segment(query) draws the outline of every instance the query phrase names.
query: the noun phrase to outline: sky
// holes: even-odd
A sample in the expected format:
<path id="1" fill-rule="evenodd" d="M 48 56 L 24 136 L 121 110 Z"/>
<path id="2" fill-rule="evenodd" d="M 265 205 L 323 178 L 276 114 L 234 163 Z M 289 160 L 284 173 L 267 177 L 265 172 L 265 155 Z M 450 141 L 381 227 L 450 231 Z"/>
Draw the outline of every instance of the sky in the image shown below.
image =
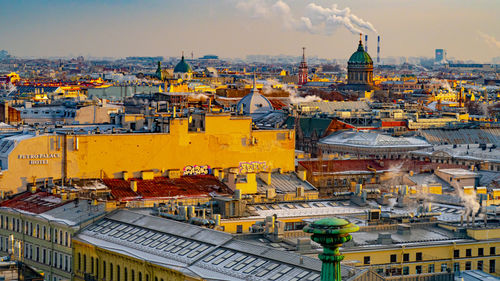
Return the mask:
<path id="1" fill-rule="evenodd" d="M 435 48 L 445 48 L 449 57 L 487 63 L 491 58 L 500 56 L 500 1 L 496 0 L 338 0 L 334 1 L 322 0 L 309 1 L 303 0 L 133 0 L 0 0 L 0 50 L 4 49 L 16 56 L 46 57 L 51 56 L 75 56 L 114 57 L 137 56 L 179 56 L 183 50 L 190 55 L 193 51 L 195 58 L 211 53 L 223 58 L 243 57 L 256 54 L 279 55 L 300 55 L 304 46 L 308 55 L 331 59 L 347 58 L 357 47 L 360 32 L 368 35 L 368 49 L 372 57 L 376 57 L 376 36 L 381 35 L 381 57 L 399 56 L 410 57 L 418 56 L 433 57 Z"/>

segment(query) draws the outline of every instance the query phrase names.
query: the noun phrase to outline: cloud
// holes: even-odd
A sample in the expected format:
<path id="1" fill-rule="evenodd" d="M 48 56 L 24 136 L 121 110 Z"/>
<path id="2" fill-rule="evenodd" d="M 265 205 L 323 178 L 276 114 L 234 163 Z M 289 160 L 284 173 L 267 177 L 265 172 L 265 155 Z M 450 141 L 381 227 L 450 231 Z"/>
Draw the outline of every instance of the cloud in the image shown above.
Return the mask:
<path id="1" fill-rule="evenodd" d="M 490 35 L 484 33 L 480 31 L 478 31 L 478 33 L 483 40 L 490 46 L 498 48 L 500 48 L 500 41 L 499 41 L 494 37 Z"/>
<path id="2" fill-rule="evenodd" d="M 289 5 L 282 0 L 275 1 L 263 0 L 249 0 L 245 1 L 241 0 L 236 3 L 236 7 L 250 15 L 252 17 L 269 19 L 272 17 L 279 17 L 284 27 L 288 29 L 315 34 L 319 34 L 330 35 L 340 27 L 344 27 L 354 34 L 362 33 L 369 31 L 377 33 L 376 29 L 370 22 L 366 21 L 351 13 L 350 8 L 339 9 L 336 3 L 329 8 L 320 6 L 314 3 L 308 4 L 305 9 L 305 13 L 298 19 L 294 16 Z"/>

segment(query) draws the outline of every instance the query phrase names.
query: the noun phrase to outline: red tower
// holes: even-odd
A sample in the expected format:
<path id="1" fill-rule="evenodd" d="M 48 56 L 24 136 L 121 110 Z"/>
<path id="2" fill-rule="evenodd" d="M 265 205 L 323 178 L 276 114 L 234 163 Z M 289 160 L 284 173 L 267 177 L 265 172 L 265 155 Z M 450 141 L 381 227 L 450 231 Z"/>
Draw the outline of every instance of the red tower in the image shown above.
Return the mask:
<path id="1" fill-rule="evenodd" d="M 298 80 L 298 85 L 303 85 L 307 83 L 308 79 L 308 69 L 307 64 L 305 58 L 305 47 L 303 47 L 303 57 L 299 67 Z"/>

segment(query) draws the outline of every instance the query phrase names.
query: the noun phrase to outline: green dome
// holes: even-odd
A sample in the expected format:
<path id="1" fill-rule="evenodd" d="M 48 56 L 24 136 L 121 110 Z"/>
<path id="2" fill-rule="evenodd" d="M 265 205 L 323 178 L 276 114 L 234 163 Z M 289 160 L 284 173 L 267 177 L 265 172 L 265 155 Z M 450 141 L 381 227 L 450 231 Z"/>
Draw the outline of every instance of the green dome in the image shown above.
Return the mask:
<path id="1" fill-rule="evenodd" d="M 367 52 L 365 52 L 361 41 L 360 40 L 357 51 L 351 55 L 350 60 L 349 58 L 348 64 L 373 64 L 373 62 L 370 56 Z"/>
<path id="2" fill-rule="evenodd" d="M 187 63 L 185 62 L 184 57 L 183 55 L 182 58 L 180 62 L 176 65 L 174 69 L 174 73 L 187 73 L 192 72 L 191 66 Z"/>

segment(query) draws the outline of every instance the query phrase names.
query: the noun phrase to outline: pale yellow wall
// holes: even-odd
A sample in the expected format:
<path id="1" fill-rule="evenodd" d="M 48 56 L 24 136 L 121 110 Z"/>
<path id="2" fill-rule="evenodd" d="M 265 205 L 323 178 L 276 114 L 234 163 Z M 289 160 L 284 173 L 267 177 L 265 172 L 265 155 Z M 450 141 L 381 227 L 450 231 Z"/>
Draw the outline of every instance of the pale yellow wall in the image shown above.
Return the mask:
<path id="1" fill-rule="evenodd" d="M 171 123 L 170 133 L 144 134 L 104 134 L 67 136 L 67 162 L 64 161 L 64 136 L 48 135 L 39 136 L 20 141 L 10 155 L 8 171 L 4 171 L 0 179 L 0 189 L 16 191 L 23 190 L 27 182 L 31 182 L 34 175 L 39 179 L 49 177 L 60 178 L 64 176 L 63 167 L 67 166 L 66 178 L 96 178 L 105 177 L 116 178 L 121 177 L 123 171 L 127 171 L 134 177 L 141 177 L 141 171 L 157 169 L 161 172 L 170 169 L 178 169 L 182 171 L 186 165 L 206 165 L 223 168 L 239 167 L 240 162 L 265 161 L 269 168 L 280 168 L 286 172 L 294 170 L 294 155 L 295 137 L 292 131 L 282 130 L 251 131 L 251 119 L 231 120 L 229 116 L 206 118 L 206 132 L 188 132 L 188 119 L 174 119 Z M 49 154 L 59 153 L 59 157 L 47 159 L 46 164 L 30 165 L 28 159 L 18 159 L 18 155 Z"/>
<path id="2" fill-rule="evenodd" d="M 73 246 L 73 256 L 74 280 L 84 280 L 84 273 L 88 273 L 95 276 L 97 273 L 97 268 L 96 263 L 99 262 L 99 276 L 98 280 L 110 280 L 110 268 L 112 263 L 113 269 L 113 281 L 122 281 L 132 280 L 132 269 L 135 276 L 134 280 L 139 281 L 139 272 L 142 272 L 142 281 L 146 281 L 148 276 L 149 281 L 153 281 L 157 279 L 159 281 L 187 281 L 202 280 L 202 279 L 189 276 L 174 270 L 154 264 L 150 261 L 140 259 L 114 252 L 109 251 L 80 241 L 74 241 Z M 103 275 L 103 262 L 106 262 L 106 276 Z M 94 262 L 94 272 L 92 272 L 92 257 Z M 119 266 L 120 272 L 118 280 L 117 266 Z M 127 280 L 125 280 L 125 269 L 127 269 Z M 84 272 L 84 260 L 86 260 L 86 269 Z M 80 258 L 80 266 L 79 263 L 79 256 Z"/>
<path id="3" fill-rule="evenodd" d="M 416 274 L 416 266 L 422 265 L 423 274 L 428 272 L 428 264 L 434 264 L 435 272 L 441 272 L 441 264 L 446 263 L 448 268 L 452 270 L 454 262 L 460 262 L 460 270 L 465 270 L 465 262 L 471 261 L 472 270 L 477 269 L 477 260 L 483 260 L 483 270 L 489 273 L 489 261 L 492 259 L 496 260 L 497 268 L 500 261 L 500 241 L 488 242 L 480 242 L 457 244 L 452 243 L 443 245 L 431 246 L 421 246 L 413 248 L 390 247 L 371 250 L 366 249 L 360 251 L 356 251 L 345 248 L 340 251 L 345 257 L 344 262 L 352 261 L 359 267 L 366 267 L 371 266 L 373 269 L 389 267 L 393 268 L 409 266 L 409 274 Z M 492 256 L 489 255 L 490 247 L 496 247 L 496 255 Z M 390 258 L 392 254 L 397 254 L 397 262 L 392 264 Z M 416 261 L 416 252 L 422 252 L 422 261 Z M 403 262 L 403 253 L 409 253 L 409 262 Z M 370 256 L 370 265 L 363 264 L 365 256 Z M 460 250 L 460 254 L 459 258 L 454 258 L 454 249 Z M 484 256 L 478 256 L 478 248 L 484 248 Z M 471 249 L 471 256 L 466 258 L 466 249 Z M 498 271 L 492 275 L 499 276 L 500 272 Z"/>

